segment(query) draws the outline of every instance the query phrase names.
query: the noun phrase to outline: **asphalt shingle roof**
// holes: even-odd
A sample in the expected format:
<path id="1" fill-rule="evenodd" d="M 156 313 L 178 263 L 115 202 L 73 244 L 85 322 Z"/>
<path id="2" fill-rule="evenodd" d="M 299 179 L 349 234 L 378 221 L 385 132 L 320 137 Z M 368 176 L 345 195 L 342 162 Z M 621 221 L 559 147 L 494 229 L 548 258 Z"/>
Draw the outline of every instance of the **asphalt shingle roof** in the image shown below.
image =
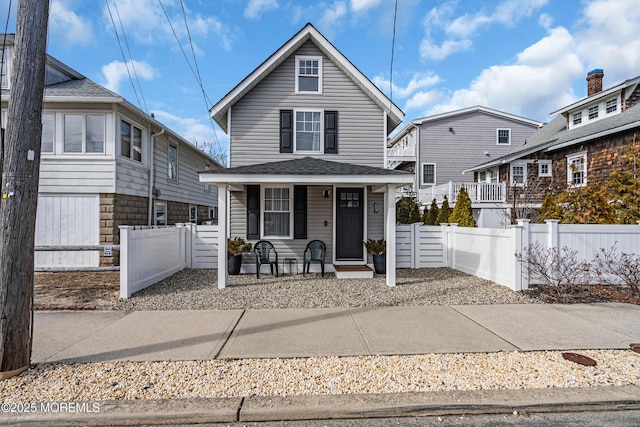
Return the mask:
<path id="1" fill-rule="evenodd" d="M 47 96 L 66 96 L 89 97 L 100 97 L 119 98 L 120 96 L 113 92 L 95 83 L 88 79 L 73 79 L 45 86 L 44 95 Z"/>
<path id="2" fill-rule="evenodd" d="M 322 175 L 326 176 L 333 175 L 405 175 L 409 173 L 405 171 L 401 171 L 330 161 L 309 157 L 306 157 L 297 159 L 235 167 L 203 172 L 200 172 L 204 174 L 212 174 L 216 175 L 223 174 L 254 175 Z"/>

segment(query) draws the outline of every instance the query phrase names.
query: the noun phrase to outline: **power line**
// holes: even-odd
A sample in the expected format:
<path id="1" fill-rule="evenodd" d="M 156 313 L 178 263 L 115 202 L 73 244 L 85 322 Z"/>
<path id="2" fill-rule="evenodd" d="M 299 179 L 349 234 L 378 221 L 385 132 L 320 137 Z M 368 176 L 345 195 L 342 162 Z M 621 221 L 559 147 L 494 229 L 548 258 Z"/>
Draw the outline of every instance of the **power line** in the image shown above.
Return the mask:
<path id="1" fill-rule="evenodd" d="M 195 50 L 191 36 L 183 0 L 180 0 L 181 8 L 184 19 L 186 29 L 195 67 L 195 70 L 188 58 L 184 48 L 181 43 L 175 29 L 162 0 L 158 0 L 167 21 L 186 62 L 194 77 L 201 91 L 205 105 L 206 110 L 208 111 L 209 107 L 212 103 L 205 91 L 196 57 Z M 223 151 L 217 135 L 217 132 L 214 125 L 213 120 L 209 114 L 209 120 L 214 136 L 217 147 L 221 152 Z"/>
<path id="2" fill-rule="evenodd" d="M 105 0 L 111 21 L 116 37 L 127 71 L 128 76 L 130 81 L 139 107 L 142 109 L 142 107 L 138 93 L 129 69 L 128 62 L 122 46 L 118 32 L 111 10 L 109 3 L 109 0 Z M 133 62 L 132 58 L 130 62 Z M 114 1 L 115 6 L 115 0 Z"/>
<path id="3" fill-rule="evenodd" d="M 394 12 L 393 29 L 392 48 L 391 52 L 390 73 L 390 101 L 392 105 L 393 103 L 393 70 L 394 54 L 395 48 L 396 26 L 397 14 L 398 2 L 399 1 L 395 0 Z"/>

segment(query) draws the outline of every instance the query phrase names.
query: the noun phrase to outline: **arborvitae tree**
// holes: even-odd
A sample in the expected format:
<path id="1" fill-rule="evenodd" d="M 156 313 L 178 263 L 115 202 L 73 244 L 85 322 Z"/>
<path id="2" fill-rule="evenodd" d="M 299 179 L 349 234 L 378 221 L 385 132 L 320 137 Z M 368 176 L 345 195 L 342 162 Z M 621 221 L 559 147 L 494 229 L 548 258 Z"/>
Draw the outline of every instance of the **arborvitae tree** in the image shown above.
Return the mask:
<path id="1" fill-rule="evenodd" d="M 462 227 L 475 227 L 476 225 L 475 219 L 473 217 L 473 213 L 471 205 L 471 201 L 468 194 L 464 186 L 462 186 L 458 195 L 456 204 L 449 218 L 449 223 L 456 223 Z"/>
<path id="2" fill-rule="evenodd" d="M 447 199 L 445 195 L 442 205 L 442 206 L 439 211 L 436 221 L 436 225 L 438 225 L 442 223 L 447 223 L 449 222 L 449 218 L 452 212 Z"/>
<path id="3" fill-rule="evenodd" d="M 562 217 L 562 213 L 560 208 L 556 201 L 556 197 L 551 193 L 547 192 L 544 199 L 535 222 L 538 223 L 544 223 L 545 220 L 554 219 L 560 220 Z"/>
<path id="4" fill-rule="evenodd" d="M 433 199 L 429 209 L 425 211 L 423 218 L 423 221 L 425 225 L 437 225 L 436 222 L 438 216 L 439 210 L 435 199 Z"/>
<path id="5" fill-rule="evenodd" d="M 408 198 L 403 198 L 397 202 L 396 207 L 396 219 L 398 223 L 403 224 L 410 224 L 416 222 L 420 222 L 420 215 L 419 206 L 415 199 L 407 197 Z"/>

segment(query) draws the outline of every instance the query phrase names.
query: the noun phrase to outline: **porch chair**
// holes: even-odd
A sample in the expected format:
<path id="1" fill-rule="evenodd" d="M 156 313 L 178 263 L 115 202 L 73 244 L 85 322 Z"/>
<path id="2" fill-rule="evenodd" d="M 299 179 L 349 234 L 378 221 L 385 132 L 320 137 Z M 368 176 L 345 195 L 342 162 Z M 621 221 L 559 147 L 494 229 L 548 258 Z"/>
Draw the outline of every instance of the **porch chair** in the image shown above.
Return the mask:
<path id="1" fill-rule="evenodd" d="M 319 240 L 311 240 L 307 245 L 303 254 L 303 276 L 309 272 L 309 267 L 312 262 L 318 263 L 321 265 L 321 269 L 322 277 L 324 277 L 324 270 L 326 247 L 325 243 Z"/>
<path id="2" fill-rule="evenodd" d="M 256 256 L 256 271 L 257 277 L 259 280 L 261 266 L 264 264 L 269 264 L 271 273 L 273 276 L 273 268 L 275 264 L 276 277 L 278 277 L 278 255 L 272 243 L 265 240 L 261 240 L 254 244 L 254 252 Z"/>

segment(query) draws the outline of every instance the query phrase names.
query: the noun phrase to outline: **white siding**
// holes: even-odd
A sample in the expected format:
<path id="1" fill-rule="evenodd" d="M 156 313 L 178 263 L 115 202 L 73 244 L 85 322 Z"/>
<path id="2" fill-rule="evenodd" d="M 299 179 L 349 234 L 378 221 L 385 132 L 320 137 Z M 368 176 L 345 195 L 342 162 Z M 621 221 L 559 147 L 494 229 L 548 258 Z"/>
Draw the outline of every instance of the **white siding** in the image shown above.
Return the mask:
<path id="1" fill-rule="evenodd" d="M 66 245 L 99 245 L 99 195 L 39 195 L 37 212 L 35 242 L 35 246 Z M 35 256 L 35 267 L 97 267 L 99 263 L 99 251 L 66 251 L 62 252 L 36 251 Z"/>
<path id="2" fill-rule="evenodd" d="M 79 193 L 84 194 L 111 193 L 115 190 L 114 183 L 114 160 L 107 158 L 103 159 L 87 158 L 80 156 L 74 159 L 66 158 L 43 158 L 41 162 L 39 182 L 39 193 Z"/>

